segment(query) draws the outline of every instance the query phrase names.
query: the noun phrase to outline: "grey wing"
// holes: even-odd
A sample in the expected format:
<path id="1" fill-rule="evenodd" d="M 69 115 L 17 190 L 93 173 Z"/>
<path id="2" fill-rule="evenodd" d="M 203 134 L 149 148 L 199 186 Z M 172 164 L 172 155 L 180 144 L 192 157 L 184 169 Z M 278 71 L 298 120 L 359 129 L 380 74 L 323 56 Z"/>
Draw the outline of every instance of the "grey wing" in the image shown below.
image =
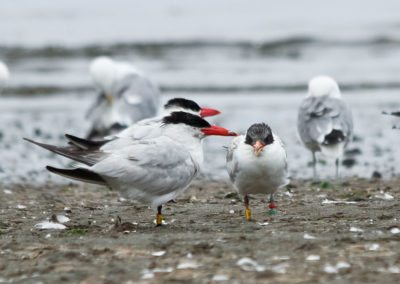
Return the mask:
<path id="1" fill-rule="evenodd" d="M 117 188 L 131 192 L 130 196 L 138 200 L 150 201 L 154 199 L 183 189 L 187 187 L 198 172 L 199 167 L 193 160 L 189 152 L 182 149 L 182 147 L 168 138 L 164 138 L 156 140 L 138 141 L 131 146 L 115 152 L 99 163 L 89 169 L 100 175 Z"/>
<path id="2" fill-rule="evenodd" d="M 125 147 L 131 145 L 139 140 L 148 139 L 159 137 L 162 133 L 162 124 L 160 119 L 156 118 L 152 118 L 150 119 L 146 119 L 139 122 L 133 125 L 114 135 L 105 138 L 113 139 L 101 146 L 101 150 L 108 151 L 117 149 Z"/>
<path id="3" fill-rule="evenodd" d="M 23 139 L 27 141 L 37 145 L 50 151 L 68 158 L 83 164 L 90 166 L 94 165 L 102 160 L 107 157 L 108 154 L 98 150 L 99 149 L 91 150 L 85 150 L 78 148 L 74 146 L 61 147 L 47 144 L 41 143 L 25 138 Z"/>
<path id="4" fill-rule="evenodd" d="M 159 136 L 162 131 L 161 132 L 162 124 L 162 118 L 158 117 L 154 117 L 156 118 L 151 118 L 142 120 L 129 127 L 115 136 L 120 137 L 118 138 L 128 137 L 135 140 L 144 139 L 154 138 Z"/>
<path id="5" fill-rule="evenodd" d="M 232 140 L 231 145 L 229 146 L 227 150 L 226 163 L 227 170 L 231 181 L 234 183 L 238 172 L 238 165 L 239 167 L 238 161 L 236 158 L 235 152 L 237 149 L 239 145 L 243 140 L 244 139 L 243 135 L 238 137 Z"/>
<path id="6" fill-rule="evenodd" d="M 351 141 L 351 140 L 353 136 L 353 119 L 351 110 L 349 106 L 347 105 L 342 101 L 341 102 L 340 109 L 340 115 L 337 116 L 333 118 L 334 124 L 333 128 L 336 129 L 341 130 L 345 134 L 346 144 Z"/>
<path id="7" fill-rule="evenodd" d="M 152 117 L 156 115 L 159 107 L 160 99 L 160 93 L 158 87 L 152 83 L 149 79 L 141 75 L 134 74 L 125 78 L 121 83 L 118 92 L 119 102 L 120 100 L 119 108 L 119 112 L 127 115 L 129 120 L 130 120 L 129 124 L 147 118 Z"/>
<path id="8" fill-rule="evenodd" d="M 275 134 L 273 134 L 274 140 L 277 141 L 282 148 L 284 152 L 285 160 L 284 159 L 285 165 L 285 170 L 287 173 L 288 175 L 288 170 L 287 155 L 286 146 L 285 144 L 280 137 Z"/>
<path id="9" fill-rule="evenodd" d="M 340 99 L 332 98 L 325 96 L 321 97 L 310 97 L 305 99 L 300 107 L 298 117 L 298 131 L 301 139 L 306 145 L 319 144 L 323 142 L 326 136 L 334 129 L 341 131 L 347 137 L 351 136 L 353 125 L 351 112 L 348 106 Z"/>

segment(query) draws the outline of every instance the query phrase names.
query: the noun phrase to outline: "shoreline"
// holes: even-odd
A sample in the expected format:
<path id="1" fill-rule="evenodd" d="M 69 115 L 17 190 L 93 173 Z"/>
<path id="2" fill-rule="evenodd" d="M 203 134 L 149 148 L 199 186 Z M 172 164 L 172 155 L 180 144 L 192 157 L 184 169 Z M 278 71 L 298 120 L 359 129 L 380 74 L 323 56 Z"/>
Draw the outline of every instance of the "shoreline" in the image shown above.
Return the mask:
<path id="1" fill-rule="evenodd" d="M 0 253 L 5 261 L 0 264 L 0 273 L 2 281 L 30 280 L 48 282 L 66 281 L 71 282 L 122 282 L 131 280 L 140 283 L 191 281 L 195 283 L 208 283 L 220 278 L 230 282 L 262 283 L 268 280 L 277 283 L 333 283 L 339 279 L 343 283 L 357 282 L 372 283 L 396 283 L 400 269 L 398 257 L 400 250 L 400 222 L 398 218 L 400 191 L 400 176 L 387 181 L 354 178 L 335 184 L 327 182 L 316 184 L 309 181 L 293 180 L 289 191 L 280 190 L 275 197 L 279 213 L 271 218 L 266 214 L 268 205 L 261 196 L 252 196 L 250 202 L 255 222 L 245 222 L 242 202 L 228 183 L 197 180 L 177 202 L 164 205 L 164 213 L 167 225 L 156 228 L 152 222 L 156 211 L 143 205 L 120 198 L 117 193 L 101 187 L 78 184 L 35 187 L 17 186 L 5 188 L 1 185 L 0 204 Z M 63 230 L 38 230 L 35 225 L 53 216 L 62 215 L 70 219 Z"/>

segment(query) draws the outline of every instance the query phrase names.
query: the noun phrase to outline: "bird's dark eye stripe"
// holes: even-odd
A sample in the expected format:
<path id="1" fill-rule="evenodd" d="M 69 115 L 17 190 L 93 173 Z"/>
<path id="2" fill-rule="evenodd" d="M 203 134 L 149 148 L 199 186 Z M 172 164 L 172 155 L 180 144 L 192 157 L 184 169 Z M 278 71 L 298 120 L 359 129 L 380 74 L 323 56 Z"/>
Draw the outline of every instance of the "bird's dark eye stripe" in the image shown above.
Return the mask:
<path id="1" fill-rule="evenodd" d="M 274 141 L 272 134 L 268 135 L 264 140 L 264 143 L 267 145 L 272 144 Z"/>

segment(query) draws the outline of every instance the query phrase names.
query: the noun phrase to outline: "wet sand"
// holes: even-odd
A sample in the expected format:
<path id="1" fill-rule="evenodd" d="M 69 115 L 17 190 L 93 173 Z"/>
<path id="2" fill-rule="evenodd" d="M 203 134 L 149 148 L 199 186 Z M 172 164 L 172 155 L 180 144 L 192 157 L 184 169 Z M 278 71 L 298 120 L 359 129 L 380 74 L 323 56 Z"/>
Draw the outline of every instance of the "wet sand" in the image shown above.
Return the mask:
<path id="1" fill-rule="evenodd" d="M 214 282 L 245 283 L 397 283 L 400 276 L 400 225 L 399 216 L 400 178 L 395 178 L 387 181 L 352 178 L 336 184 L 294 180 L 290 188 L 276 194 L 278 214 L 271 217 L 266 214 L 268 205 L 261 196 L 254 196 L 251 201 L 255 222 L 245 222 L 242 203 L 226 182 L 196 181 L 187 193 L 174 203 L 166 204 L 164 212 L 167 225 L 157 228 L 153 223 L 155 211 L 145 206 L 120 199 L 118 194 L 105 188 L 80 184 L 62 185 L 48 184 L 42 187 L 22 186 L 0 187 L 0 282 L 47 283 L 63 282 L 68 283 L 157 283 L 205 283 Z M 34 228 L 35 224 L 50 218 L 55 213 L 71 218 L 64 230 L 40 230 Z"/>

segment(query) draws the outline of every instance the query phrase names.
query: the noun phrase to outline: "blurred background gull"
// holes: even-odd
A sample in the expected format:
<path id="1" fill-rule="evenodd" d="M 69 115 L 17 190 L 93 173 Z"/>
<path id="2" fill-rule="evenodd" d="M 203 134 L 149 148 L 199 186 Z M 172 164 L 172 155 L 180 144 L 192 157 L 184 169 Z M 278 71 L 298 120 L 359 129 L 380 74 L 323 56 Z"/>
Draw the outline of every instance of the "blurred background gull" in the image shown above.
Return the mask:
<path id="1" fill-rule="evenodd" d="M 157 115 L 159 107 L 159 90 L 157 86 L 153 84 L 149 78 L 131 64 L 124 62 L 116 62 L 109 57 L 105 56 L 98 56 L 90 63 L 90 74 L 94 84 L 99 93 L 95 101 L 86 114 L 86 118 L 92 122 L 91 129 L 87 136 L 87 140 L 100 139 L 120 132 L 131 125 L 141 120 L 153 117 Z"/>
<path id="2" fill-rule="evenodd" d="M 294 1 L 177 0 L 173 1 L 97 1 L 5 0 L 0 2 L 0 60 L 8 65 L 12 77 L 0 98 L 0 177 L 3 182 L 67 182 L 47 173 L 43 167 L 57 159 L 61 165 L 66 160 L 33 149 L 31 145 L 21 141 L 23 136 L 53 144 L 64 143 L 63 133 L 85 136 L 91 124 L 85 119 L 85 112 L 93 102 L 95 92 L 88 70 L 89 62 L 96 56 L 107 55 L 118 61 L 130 62 L 145 72 L 160 86 L 163 102 L 173 97 L 188 97 L 201 105 L 215 107 L 224 113 L 208 120 L 242 133 L 254 122 L 266 121 L 287 145 L 290 174 L 295 178 L 310 178 L 312 174 L 310 154 L 302 146 L 297 137 L 296 130 L 297 109 L 307 90 L 307 83 L 312 77 L 323 74 L 334 77 L 340 85 L 346 101 L 352 109 L 354 118 L 354 141 L 349 144 L 344 160 L 342 175 L 370 177 L 375 170 L 387 177 L 399 173 L 400 156 L 397 148 L 400 132 L 391 129 L 393 117 L 381 115 L 381 111 L 395 111 L 400 109 L 400 1 Z M 228 178 L 224 169 L 226 139 L 217 138 L 206 142 L 203 173 L 213 178 Z M 330 163 L 320 159 L 318 166 L 320 177 L 332 176 Z"/>

